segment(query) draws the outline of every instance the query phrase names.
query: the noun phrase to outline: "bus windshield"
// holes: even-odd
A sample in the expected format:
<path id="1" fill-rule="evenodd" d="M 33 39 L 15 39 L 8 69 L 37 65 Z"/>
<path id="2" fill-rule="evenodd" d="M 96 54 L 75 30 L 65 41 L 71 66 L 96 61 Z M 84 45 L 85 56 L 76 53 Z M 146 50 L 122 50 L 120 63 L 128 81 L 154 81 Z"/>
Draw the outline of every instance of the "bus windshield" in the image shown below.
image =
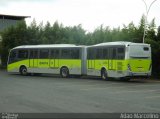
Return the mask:
<path id="1" fill-rule="evenodd" d="M 13 49 L 10 53 L 9 57 L 8 64 L 13 63 L 16 59 L 16 51 L 14 50 Z"/>
<path id="2" fill-rule="evenodd" d="M 131 47 L 130 45 L 129 52 L 129 57 L 132 58 L 144 58 L 144 59 L 152 57 L 150 55 L 151 50 L 150 52 L 150 47 L 146 46 L 144 46 L 132 45 Z"/>

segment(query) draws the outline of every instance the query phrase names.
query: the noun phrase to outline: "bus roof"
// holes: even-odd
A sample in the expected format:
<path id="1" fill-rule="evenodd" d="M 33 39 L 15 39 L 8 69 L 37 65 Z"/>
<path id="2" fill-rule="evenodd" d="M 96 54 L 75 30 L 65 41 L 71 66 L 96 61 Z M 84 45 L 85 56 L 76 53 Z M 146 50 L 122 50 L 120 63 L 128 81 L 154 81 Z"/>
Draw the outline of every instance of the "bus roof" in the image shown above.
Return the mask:
<path id="1" fill-rule="evenodd" d="M 26 49 L 25 48 L 31 49 L 34 48 L 32 49 L 37 48 L 68 48 L 73 47 L 71 48 L 78 47 L 91 47 L 102 46 L 117 45 L 122 45 L 128 47 L 126 46 L 135 45 L 140 45 L 145 46 L 143 45 L 151 46 L 149 44 L 141 43 L 136 43 L 130 42 L 121 41 L 117 42 L 106 42 L 94 45 L 89 46 L 81 45 L 67 44 L 48 44 L 44 45 L 40 44 L 41 45 L 24 45 L 15 47 L 12 49 L 24 49 L 22 48 Z"/>
<path id="2" fill-rule="evenodd" d="M 34 48 L 32 49 L 37 48 L 63 48 L 68 47 L 66 48 L 71 47 L 85 47 L 81 45 L 67 44 L 47 44 L 45 45 L 24 45 L 15 47 L 12 49 L 21 49 L 25 48 L 23 49 L 27 48 L 31 49 Z"/>
<path id="3" fill-rule="evenodd" d="M 92 47 L 92 46 L 122 45 L 127 47 L 127 46 L 130 46 L 130 45 L 143 45 L 144 46 L 144 45 L 148 45 L 149 46 L 149 44 L 145 44 L 145 43 L 133 43 L 133 42 L 125 42 L 125 41 L 119 41 L 119 42 L 105 42 L 105 43 L 100 43 L 100 44 L 93 45 L 91 46 Z M 90 47 L 90 46 L 89 47 Z"/>

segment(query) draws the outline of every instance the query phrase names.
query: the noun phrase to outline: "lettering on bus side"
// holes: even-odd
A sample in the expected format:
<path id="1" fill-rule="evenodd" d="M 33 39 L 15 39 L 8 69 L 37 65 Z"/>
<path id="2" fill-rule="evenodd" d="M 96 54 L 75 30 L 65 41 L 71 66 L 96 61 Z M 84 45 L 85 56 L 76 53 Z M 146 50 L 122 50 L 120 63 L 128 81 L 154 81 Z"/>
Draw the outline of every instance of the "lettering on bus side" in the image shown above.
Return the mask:
<path id="1" fill-rule="evenodd" d="M 39 62 L 40 65 L 48 65 L 48 62 Z"/>

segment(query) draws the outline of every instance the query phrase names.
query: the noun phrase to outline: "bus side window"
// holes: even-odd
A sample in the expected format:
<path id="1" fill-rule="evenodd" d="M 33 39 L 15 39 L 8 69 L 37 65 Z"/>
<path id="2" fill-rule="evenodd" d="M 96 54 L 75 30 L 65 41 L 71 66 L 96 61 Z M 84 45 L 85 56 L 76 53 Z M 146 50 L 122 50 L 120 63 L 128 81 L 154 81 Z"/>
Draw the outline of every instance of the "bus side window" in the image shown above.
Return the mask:
<path id="1" fill-rule="evenodd" d="M 96 59 L 103 59 L 103 52 L 102 48 L 97 48 L 96 51 Z"/>
<path id="2" fill-rule="evenodd" d="M 39 58 L 42 59 L 48 59 L 49 57 L 49 50 L 47 49 L 42 49 L 40 50 L 40 54 Z"/>
<path id="3" fill-rule="evenodd" d="M 53 48 L 50 53 L 50 58 L 53 59 L 55 58 L 55 50 Z"/>
<path id="4" fill-rule="evenodd" d="M 117 59 L 117 55 L 116 48 L 114 48 L 113 51 L 113 57 L 111 58 L 116 59 Z"/>
<path id="5" fill-rule="evenodd" d="M 30 53 L 29 58 L 32 59 L 37 59 L 38 57 L 38 50 L 30 50 Z"/>
<path id="6" fill-rule="evenodd" d="M 80 49 L 76 49 L 78 48 L 74 49 L 71 49 L 71 55 L 72 59 L 79 59 L 80 57 Z"/>
<path id="7" fill-rule="evenodd" d="M 108 59 L 108 48 L 103 48 L 103 59 Z"/>
<path id="8" fill-rule="evenodd" d="M 95 59 L 95 49 L 93 48 L 88 48 L 87 53 L 87 59 Z"/>
<path id="9" fill-rule="evenodd" d="M 122 48 L 117 48 L 117 58 L 120 59 L 124 59 L 125 55 L 125 48 L 121 47 Z"/>
<path id="10" fill-rule="evenodd" d="M 58 59 L 60 55 L 59 52 L 60 54 L 60 50 L 58 49 L 51 49 L 50 58 L 53 59 Z"/>
<path id="11" fill-rule="evenodd" d="M 117 59 L 117 55 L 116 48 L 109 48 L 109 59 Z"/>
<path id="12" fill-rule="evenodd" d="M 19 50 L 18 53 L 18 59 L 27 59 L 28 57 L 28 50 Z"/>
<path id="13" fill-rule="evenodd" d="M 70 50 L 71 49 L 62 49 L 61 52 L 61 58 L 64 59 L 71 59 Z"/>
<path id="14" fill-rule="evenodd" d="M 32 59 L 33 59 L 34 53 L 32 49 L 30 52 L 29 58 Z"/>
<path id="15" fill-rule="evenodd" d="M 57 59 L 58 59 L 60 55 L 60 50 L 59 49 L 55 49 L 54 55 L 56 60 Z"/>

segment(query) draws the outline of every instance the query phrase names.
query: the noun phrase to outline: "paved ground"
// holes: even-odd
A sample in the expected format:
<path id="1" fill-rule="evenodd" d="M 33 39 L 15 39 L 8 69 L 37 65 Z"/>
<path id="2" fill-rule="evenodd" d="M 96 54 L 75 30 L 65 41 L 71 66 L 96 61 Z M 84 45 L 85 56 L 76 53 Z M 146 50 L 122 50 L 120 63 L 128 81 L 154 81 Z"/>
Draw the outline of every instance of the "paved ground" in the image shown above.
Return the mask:
<path id="1" fill-rule="evenodd" d="M 9 74 L 5 71 L 0 71 L 0 112 L 51 112 L 72 113 L 74 112 L 79 113 L 94 112 L 92 113 L 99 112 L 131 112 L 160 112 L 160 81 L 142 80 L 133 80 L 129 82 L 115 81 L 104 81 L 97 78 L 72 78 L 64 79 L 57 76 L 25 76 Z"/>

